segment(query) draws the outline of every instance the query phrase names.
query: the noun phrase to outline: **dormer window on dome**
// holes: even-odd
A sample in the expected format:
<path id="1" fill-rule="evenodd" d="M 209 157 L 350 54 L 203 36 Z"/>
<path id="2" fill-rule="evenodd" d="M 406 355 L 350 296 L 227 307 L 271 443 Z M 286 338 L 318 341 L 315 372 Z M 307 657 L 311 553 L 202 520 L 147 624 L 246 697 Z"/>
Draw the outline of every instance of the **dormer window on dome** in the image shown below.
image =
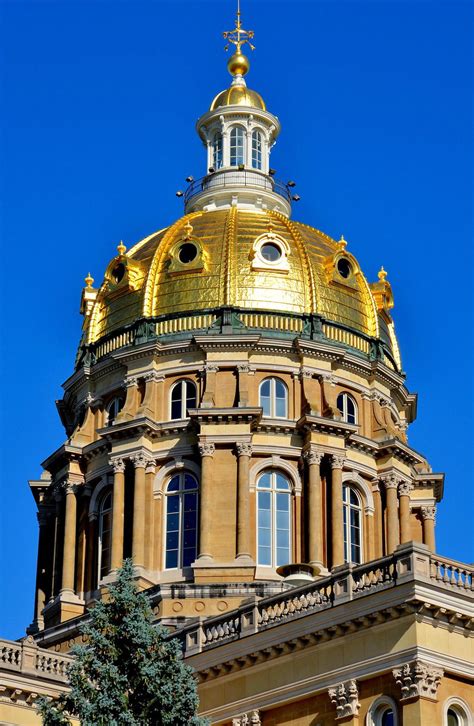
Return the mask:
<path id="1" fill-rule="evenodd" d="M 205 268 L 205 252 L 201 242 L 193 236 L 193 227 L 188 219 L 184 227 L 184 235 L 170 248 L 167 271 L 171 275 L 179 275 L 191 272 L 202 272 Z"/>
<path id="2" fill-rule="evenodd" d="M 257 271 L 288 273 L 290 268 L 288 258 L 290 251 L 287 241 L 273 232 L 273 226 L 269 223 L 268 231 L 256 238 L 253 244 L 251 252 L 251 269 Z"/>

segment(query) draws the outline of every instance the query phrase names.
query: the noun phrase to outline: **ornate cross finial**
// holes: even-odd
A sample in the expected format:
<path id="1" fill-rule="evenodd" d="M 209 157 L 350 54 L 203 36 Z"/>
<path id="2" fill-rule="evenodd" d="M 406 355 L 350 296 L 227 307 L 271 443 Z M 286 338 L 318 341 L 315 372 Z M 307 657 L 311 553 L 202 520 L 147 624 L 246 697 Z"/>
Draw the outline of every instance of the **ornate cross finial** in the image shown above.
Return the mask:
<path id="1" fill-rule="evenodd" d="M 231 44 L 236 47 L 236 53 L 240 54 L 242 45 L 247 43 L 252 50 L 256 49 L 250 41 L 254 36 L 254 31 L 248 31 L 243 28 L 241 23 L 240 0 L 237 0 L 237 12 L 235 26 L 234 30 L 223 32 L 223 37 L 227 42 L 225 48 L 227 52 Z"/>

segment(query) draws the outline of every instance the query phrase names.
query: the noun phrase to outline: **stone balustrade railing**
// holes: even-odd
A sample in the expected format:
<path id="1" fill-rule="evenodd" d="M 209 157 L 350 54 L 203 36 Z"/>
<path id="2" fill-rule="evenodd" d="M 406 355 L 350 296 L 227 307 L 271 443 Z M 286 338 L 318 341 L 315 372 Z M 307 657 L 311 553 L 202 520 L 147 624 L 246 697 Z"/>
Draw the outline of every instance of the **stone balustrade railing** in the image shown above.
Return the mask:
<path id="1" fill-rule="evenodd" d="M 67 668 L 72 660 L 71 656 L 57 653 L 38 647 L 33 637 L 29 636 L 18 642 L 14 641 L 0 640 L 0 670 L 7 670 L 62 682 L 67 682 Z"/>
<path id="2" fill-rule="evenodd" d="M 473 593 L 473 580 L 474 568 L 430 553 L 426 546 L 416 543 L 408 543 L 397 548 L 394 554 L 358 566 L 344 565 L 334 569 L 331 575 L 310 583 L 281 593 L 244 604 L 229 614 L 210 618 L 204 621 L 191 623 L 172 635 L 180 639 L 185 656 L 189 656 L 303 616 L 327 609 L 371 593 L 394 587 L 411 580 L 432 583 L 457 593 L 461 590 L 469 596 Z"/>

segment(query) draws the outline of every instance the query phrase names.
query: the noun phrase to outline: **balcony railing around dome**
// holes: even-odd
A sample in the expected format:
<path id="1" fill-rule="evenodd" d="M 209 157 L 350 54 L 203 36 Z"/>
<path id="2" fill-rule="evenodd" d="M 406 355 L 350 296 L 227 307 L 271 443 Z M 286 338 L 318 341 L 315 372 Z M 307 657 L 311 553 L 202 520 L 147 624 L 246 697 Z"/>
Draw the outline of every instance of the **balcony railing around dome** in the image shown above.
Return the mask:
<path id="1" fill-rule="evenodd" d="M 290 204 L 292 197 L 289 187 L 278 179 L 260 172 L 241 169 L 225 169 L 207 175 L 190 183 L 184 194 L 184 202 L 187 206 L 193 198 L 202 192 L 214 189 L 216 190 L 231 187 L 244 187 L 276 193 L 283 198 Z"/>

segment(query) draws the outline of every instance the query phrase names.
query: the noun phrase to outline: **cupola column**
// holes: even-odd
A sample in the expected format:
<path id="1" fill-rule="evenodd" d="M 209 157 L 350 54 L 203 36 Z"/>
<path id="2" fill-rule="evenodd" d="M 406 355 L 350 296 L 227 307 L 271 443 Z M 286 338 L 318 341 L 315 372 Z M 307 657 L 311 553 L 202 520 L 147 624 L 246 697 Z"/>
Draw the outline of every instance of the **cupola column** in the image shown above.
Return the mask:
<path id="1" fill-rule="evenodd" d="M 435 552 L 435 526 L 436 506 L 426 506 L 421 508 L 421 511 L 423 523 L 423 542 L 427 545 L 431 552 Z"/>
<path id="2" fill-rule="evenodd" d="M 388 474 L 381 477 L 385 487 L 386 497 L 387 529 L 387 554 L 392 553 L 400 542 L 398 504 L 398 497 L 397 493 L 400 480 L 395 474 Z"/>
<path id="3" fill-rule="evenodd" d="M 414 486 L 409 482 L 402 482 L 399 486 L 399 506 L 400 528 L 400 540 L 401 544 L 412 540 L 410 524 L 410 493 Z"/>
<path id="4" fill-rule="evenodd" d="M 114 474 L 113 496 L 112 517 L 112 533 L 111 556 L 111 570 L 114 571 L 122 567 L 123 557 L 124 527 L 125 478 L 125 463 L 122 458 L 112 459 L 112 463 Z"/>
<path id="5" fill-rule="evenodd" d="M 343 513 L 342 480 L 342 472 L 344 460 L 343 456 L 333 455 L 331 461 L 332 474 L 331 483 L 331 533 L 332 555 L 332 567 L 338 566 L 344 563 Z"/>
<path id="6" fill-rule="evenodd" d="M 199 521 L 199 559 L 212 560 L 211 545 L 212 517 L 213 519 L 212 500 L 213 468 L 212 466 L 215 449 L 214 443 L 208 442 L 203 442 L 199 444 L 199 452 L 201 456 L 201 471 Z"/>
<path id="7" fill-rule="evenodd" d="M 308 560 L 311 565 L 323 568 L 323 520 L 322 497 L 322 484 L 320 467 L 323 456 L 322 452 L 311 449 L 304 452 L 303 456 L 308 466 Z"/>
<path id="8" fill-rule="evenodd" d="M 154 460 L 149 460 L 145 469 L 146 485 L 146 491 L 145 496 L 146 500 L 145 515 L 145 529 L 146 537 L 145 562 L 145 567 L 148 569 L 153 569 L 154 547 L 154 539 L 155 535 L 154 530 L 154 507 L 153 488 L 156 468 Z"/>
<path id="9" fill-rule="evenodd" d="M 252 454 L 252 447 L 250 443 L 238 443 L 236 447 L 238 458 L 238 500 L 237 523 L 237 558 L 250 558 L 250 527 L 249 504 L 249 465 Z"/>
<path id="10" fill-rule="evenodd" d="M 149 461 L 142 452 L 132 458 L 135 470 L 133 517 L 132 550 L 132 554 L 133 562 L 136 567 L 143 567 L 145 560 L 145 548 L 144 544 L 145 526 L 146 477 L 146 468 Z"/>
<path id="11" fill-rule="evenodd" d="M 74 483 L 66 482 L 65 487 L 66 494 L 65 511 L 65 523 L 63 545 L 63 560 L 61 593 L 74 593 L 74 576 L 76 548 L 77 504 L 76 491 L 77 487 Z"/>

